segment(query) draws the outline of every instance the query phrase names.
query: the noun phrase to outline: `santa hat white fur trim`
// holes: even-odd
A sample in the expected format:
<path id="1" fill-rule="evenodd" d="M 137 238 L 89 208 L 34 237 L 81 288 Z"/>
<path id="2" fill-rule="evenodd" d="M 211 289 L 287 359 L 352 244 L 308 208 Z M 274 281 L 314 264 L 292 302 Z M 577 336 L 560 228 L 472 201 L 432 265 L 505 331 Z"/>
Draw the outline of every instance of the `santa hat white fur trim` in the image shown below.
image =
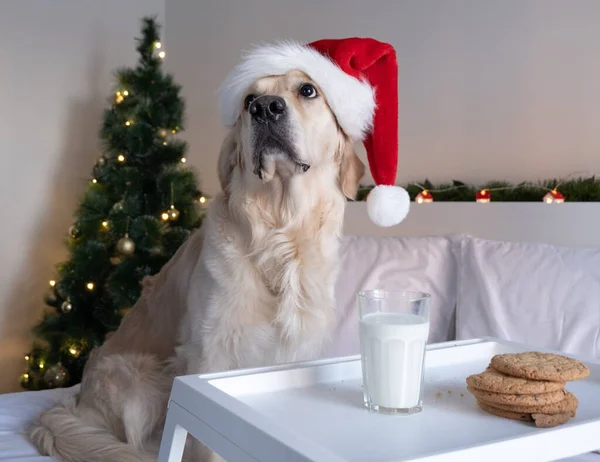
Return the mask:
<path id="1" fill-rule="evenodd" d="M 404 220 L 408 213 L 410 208 L 410 197 L 407 191 L 401 187 L 397 186 L 393 186 L 379 185 L 370 191 L 367 198 L 367 211 L 370 218 L 375 224 L 381 227 L 389 227 L 397 224 Z"/>
<path id="2" fill-rule="evenodd" d="M 295 68 L 304 72 L 319 86 L 342 129 L 354 141 L 362 141 L 372 127 L 374 110 L 376 106 L 374 90 L 368 82 L 358 80 L 342 70 L 330 59 L 311 47 L 295 42 L 288 41 L 275 44 L 261 45 L 249 51 L 227 77 L 220 88 L 220 110 L 224 126 L 233 126 L 241 112 L 244 96 L 249 87 L 259 78 L 274 75 L 281 75 Z"/>

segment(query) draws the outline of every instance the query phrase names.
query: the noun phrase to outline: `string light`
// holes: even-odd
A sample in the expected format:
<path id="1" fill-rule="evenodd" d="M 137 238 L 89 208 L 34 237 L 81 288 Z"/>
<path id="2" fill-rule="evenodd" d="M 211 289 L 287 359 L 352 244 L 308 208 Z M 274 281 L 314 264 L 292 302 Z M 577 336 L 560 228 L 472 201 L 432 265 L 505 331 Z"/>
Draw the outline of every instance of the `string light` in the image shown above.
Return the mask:
<path id="1" fill-rule="evenodd" d="M 202 196 L 199 199 L 200 204 L 205 204 L 206 202 L 206 197 Z"/>
<path id="2" fill-rule="evenodd" d="M 117 160 L 122 163 L 123 162 L 125 161 L 125 156 L 123 154 L 119 154 L 117 157 Z"/>
<path id="3" fill-rule="evenodd" d="M 125 123 L 126 126 L 130 126 L 134 123 L 133 120 L 127 120 Z"/>
<path id="4" fill-rule="evenodd" d="M 167 140 L 166 142 L 165 140 L 163 143 L 164 146 L 167 146 L 168 144 Z"/>
<path id="5" fill-rule="evenodd" d="M 167 212 L 163 212 L 161 215 L 161 219 L 164 221 L 168 221 L 169 219 L 169 213 Z"/>
<path id="6" fill-rule="evenodd" d="M 177 130 L 175 129 L 173 129 L 171 130 L 172 134 L 176 134 L 177 132 Z"/>
<path id="7" fill-rule="evenodd" d="M 96 178 L 93 178 L 92 181 L 93 184 L 96 184 L 98 182 Z"/>
<path id="8" fill-rule="evenodd" d="M 164 138 L 166 138 L 168 136 L 168 132 L 167 129 L 166 129 L 162 128 L 164 129 L 159 129 L 158 133 L 159 137 Z"/>
<path id="9" fill-rule="evenodd" d="M 40 370 L 41 369 L 44 369 L 45 365 L 44 362 L 40 362 L 38 366 Z"/>
<path id="10" fill-rule="evenodd" d="M 130 93 L 126 90 L 124 90 L 123 93 L 124 96 L 128 96 L 129 94 Z"/>
<path id="11" fill-rule="evenodd" d="M 86 288 L 90 291 L 92 291 L 93 290 L 95 286 L 93 282 L 89 282 L 86 284 Z"/>
<path id="12" fill-rule="evenodd" d="M 181 158 L 181 163 L 186 163 L 187 159 L 184 157 Z"/>
<path id="13" fill-rule="evenodd" d="M 78 356 L 80 352 L 76 347 L 72 346 L 73 347 L 70 347 L 68 351 L 72 356 L 76 357 Z"/>
<path id="14" fill-rule="evenodd" d="M 158 54 L 158 56 L 162 59 L 164 59 L 166 55 L 166 52 L 163 50 L 161 50 Z"/>
<path id="15" fill-rule="evenodd" d="M 23 375 L 23 379 L 26 381 L 30 380 L 29 379 L 29 375 L 28 373 L 24 373 Z"/>
<path id="16" fill-rule="evenodd" d="M 49 284 L 51 287 L 55 287 L 56 286 L 56 282 L 55 280 L 51 280 L 50 279 Z"/>
<path id="17" fill-rule="evenodd" d="M 30 360 L 30 356 L 29 355 L 25 355 L 25 361 L 29 361 Z"/>
<path id="18" fill-rule="evenodd" d="M 115 101 L 117 104 L 121 103 L 124 99 L 124 98 L 123 94 L 119 91 L 117 91 L 116 94 Z"/>
<path id="19" fill-rule="evenodd" d="M 161 42 L 158 41 L 154 43 L 155 48 L 160 49 L 162 46 Z"/>
<path id="20" fill-rule="evenodd" d="M 102 227 L 106 229 L 110 228 L 109 227 L 109 221 L 106 220 L 102 222 Z"/>
<path id="21" fill-rule="evenodd" d="M 426 189 L 417 194 L 415 198 L 415 202 L 420 203 L 429 203 L 433 202 L 433 197 L 430 192 Z"/>

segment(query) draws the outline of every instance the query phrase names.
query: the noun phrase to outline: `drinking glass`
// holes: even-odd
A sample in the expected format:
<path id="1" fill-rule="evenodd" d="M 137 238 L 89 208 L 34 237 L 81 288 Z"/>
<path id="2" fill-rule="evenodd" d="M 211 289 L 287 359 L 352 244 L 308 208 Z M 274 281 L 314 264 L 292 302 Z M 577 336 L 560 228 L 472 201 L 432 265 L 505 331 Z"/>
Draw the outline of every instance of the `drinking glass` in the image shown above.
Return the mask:
<path id="1" fill-rule="evenodd" d="M 424 368 L 426 347 L 429 331 L 430 294 L 414 291 L 367 290 L 357 294 L 359 311 L 359 328 L 364 397 L 365 406 L 371 411 L 388 414 L 413 414 L 421 411 L 423 404 Z"/>

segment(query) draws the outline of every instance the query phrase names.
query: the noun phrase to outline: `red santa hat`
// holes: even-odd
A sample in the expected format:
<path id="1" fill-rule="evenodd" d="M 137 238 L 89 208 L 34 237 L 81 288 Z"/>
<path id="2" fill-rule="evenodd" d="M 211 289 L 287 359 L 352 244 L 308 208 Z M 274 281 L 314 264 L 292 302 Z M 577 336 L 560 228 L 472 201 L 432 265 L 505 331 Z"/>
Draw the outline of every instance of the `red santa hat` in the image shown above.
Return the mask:
<path id="1" fill-rule="evenodd" d="M 387 227 L 400 223 L 408 213 L 410 202 L 409 194 L 402 188 L 394 185 L 396 177 L 398 160 L 398 70 L 395 50 L 391 45 L 370 38 L 323 39 L 307 44 L 292 42 L 262 45 L 247 53 L 221 86 L 221 98 L 220 103 L 223 122 L 226 126 L 233 126 L 241 112 L 243 99 L 247 90 L 257 79 L 272 75 L 281 75 L 293 69 L 303 71 L 319 86 L 342 129 L 354 141 L 362 141 L 366 149 L 370 170 L 376 186 L 371 190 L 367 199 L 367 208 L 370 219 L 379 226 Z"/>

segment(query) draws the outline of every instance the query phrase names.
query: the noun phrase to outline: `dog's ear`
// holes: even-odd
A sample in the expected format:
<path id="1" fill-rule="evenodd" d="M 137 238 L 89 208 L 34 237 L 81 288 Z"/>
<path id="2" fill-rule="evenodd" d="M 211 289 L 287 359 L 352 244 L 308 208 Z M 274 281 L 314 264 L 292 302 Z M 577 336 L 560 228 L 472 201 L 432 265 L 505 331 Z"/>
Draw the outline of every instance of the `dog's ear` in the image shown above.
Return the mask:
<path id="1" fill-rule="evenodd" d="M 224 140 L 220 151 L 218 163 L 218 174 L 222 190 L 227 193 L 228 186 L 231 180 L 232 175 L 239 158 L 238 128 L 236 126 L 231 129 Z"/>
<path id="2" fill-rule="evenodd" d="M 365 166 L 356 154 L 351 141 L 346 138 L 341 142 L 339 147 L 340 163 L 340 169 L 339 176 L 340 186 L 343 193 L 348 199 L 355 199 L 361 179 L 365 172 Z"/>

